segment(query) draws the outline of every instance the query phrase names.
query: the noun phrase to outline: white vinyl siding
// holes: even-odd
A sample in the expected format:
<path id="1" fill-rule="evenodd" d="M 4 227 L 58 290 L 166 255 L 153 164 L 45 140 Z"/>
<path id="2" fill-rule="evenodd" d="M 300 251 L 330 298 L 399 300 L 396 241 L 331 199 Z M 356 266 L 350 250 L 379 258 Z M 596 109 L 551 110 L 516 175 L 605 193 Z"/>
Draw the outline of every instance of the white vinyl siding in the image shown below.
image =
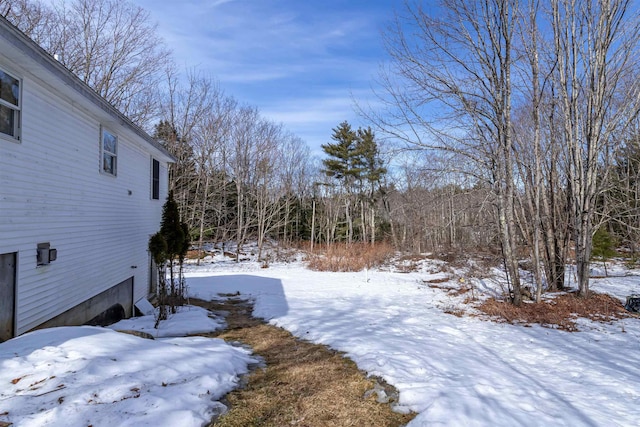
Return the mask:
<path id="1" fill-rule="evenodd" d="M 96 135 L 101 135 L 101 125 L 110 118 L 68 99 L 46 85 L 24 75 L 22 81 L 22 106 L 23 112 L 20 144 L 0 144 L 0 253 L 18 252 L 19 262 L 16 299 L 16 322 L 18 335 L 25 332 L 127 279 L 134 275 L 134 301 L 147 295 L 149 276 L 147 245 L 148 237 L 159 229 L 162 206 L 149 199 L 149 155 L 166 158 L 129 129 L 114 121 L 108 126 L 117 136 L 117 179 L 104 180 L 104 174 L 96 171 L 96 162 L 103 153 L 95 149 Z M 36 247 L 40 242 L 49 242 L 57 251 L 57 259 L 48 265 L 36 267 Z M 167 190 L 164 178 L 159 193 L 164 199 Z M 160 165 L 166 173 L 166 161 Z"/>

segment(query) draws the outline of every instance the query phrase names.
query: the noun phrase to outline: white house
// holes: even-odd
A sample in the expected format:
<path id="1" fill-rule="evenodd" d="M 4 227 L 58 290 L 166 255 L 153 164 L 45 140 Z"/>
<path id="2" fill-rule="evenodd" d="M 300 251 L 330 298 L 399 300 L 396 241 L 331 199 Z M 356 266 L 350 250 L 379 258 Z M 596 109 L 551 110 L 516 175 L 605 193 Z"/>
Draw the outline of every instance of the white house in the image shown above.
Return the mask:
<path id="1" fill-rule="evenodd" d="M 147 251 L 148 237 L 159 229 L 162 208 L 167 194 L 167 165 L 174 159 L 164 148 L 7 21 L 0 16 L 0 341 L 39 327 L 85 323 L 116 304 L 121 304 L 127 315 L 131 315 L 134 302 L 149 295 L 152 277 L 150 256 Z"/>

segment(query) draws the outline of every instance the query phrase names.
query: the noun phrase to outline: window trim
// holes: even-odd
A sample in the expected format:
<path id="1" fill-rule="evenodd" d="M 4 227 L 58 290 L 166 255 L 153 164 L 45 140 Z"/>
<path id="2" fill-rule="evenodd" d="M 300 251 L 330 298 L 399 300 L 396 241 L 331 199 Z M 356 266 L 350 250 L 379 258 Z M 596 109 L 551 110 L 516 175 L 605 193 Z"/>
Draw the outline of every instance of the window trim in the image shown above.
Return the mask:
<path id="1" fill-rule="evenodd" d="M 18 81 L 18 106 L 0 98 L 0 106 L 2 106 L 10 109 L 14 111 L 13 135 L 2 132 L 0 132 L 0 138 L 6 139 L 12 141 L 17 142 L 21 140 L 21 134 L 22 128 L 21 124 L 23 91 L 23 79 L 12 71 L 7 69 L 4 65 L 0 65 L 0 70 L 11 78 Z"/>
<path id="2" fill-rule="evenodd" d="M 100 172 L 103 174 L 115 177 L 117 176 L 118 166 L 118 151 L 119 139 L 117 134 L 106 127 L 101 125 L 100 128 Z M 105 134 L 109 134 L 111 136 L 115 139 L 115 152 L 110 151 L 106 150 L 104 145 L 105 139 Z M 111 156 L 113 160 L 113 166 L 112 171 L 106 168 L 104 160 L 106 155 Z"/>
<path id="3" fill-rule="evenodd" d="M 151 160 L 151 200 L 160 200 L 160 161 L 152 157 Z M 157 169 L 155 168 L 157 164 Z"/>

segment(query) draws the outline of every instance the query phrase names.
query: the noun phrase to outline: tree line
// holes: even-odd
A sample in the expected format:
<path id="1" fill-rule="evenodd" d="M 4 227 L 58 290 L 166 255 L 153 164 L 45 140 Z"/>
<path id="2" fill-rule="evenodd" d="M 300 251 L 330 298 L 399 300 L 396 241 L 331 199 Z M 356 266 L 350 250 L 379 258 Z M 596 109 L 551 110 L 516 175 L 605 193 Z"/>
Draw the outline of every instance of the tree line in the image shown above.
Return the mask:
<path id="1" fill-rule="evenodd" d="M 146 11 L 127 2 L 108 0 L 74 0 L 47 4 L 34 0 L 0 0 L 0 12 L 123 112 L 161 141 L 178 160 L 170 167 L 170 187 L 193 242 L 236 242 L 238 256 L 248 241 L 257 241 L 261 258 L 266 242 L 322 244 L 387 241 L 403 252 L 490 250 L 501 258 L 509 280 L 513 303 L 520 304 L 523 297 L 522 260 L 530 261 L 538 301 L 544 289 L 563 289 L 567 264 L 574 260 L 580 294 L 589 294 L 589 270 L 595 233 L 612 235 L 629 252 L 636 255 L 640 228 L 640 136 L 639 131 L 640 93 L 638 44 L 640 35 L 637 6 L 629 0 L 449 0 L 445 2 L 407 2 L 384 35 L 389 60 L 380 75 L 378 94 L 386 108 L 361 111 L 372 127 L 354 129 L 347 121 L 328 131 L 323 160 L 315 159 L 303 140 L 227 94 L 212 79 L 193 70 L 184 77 L 179 74 Z"/>
<path id="2" fill-rule="evenodd" d="M 171 86 L 164 119 L 155 126 L 154 135 L 178 159 L 170 168 L 170 183 L 176 201 L 196 241 L 235 242 L 238 256 L 247 242 L 257 240 L 260 257 L 265 243 L 271 238 L 288 242 L 299 239 L 304 232 L 300 201 L 309 190 L 308 177 L 311 172 L 311 156 L 307 144 L 282 126 L 262 117 L 256 108 L 241 104 L 226 94 L 208 78 L 192 74 L 185 85 L 178 83 Z"/>

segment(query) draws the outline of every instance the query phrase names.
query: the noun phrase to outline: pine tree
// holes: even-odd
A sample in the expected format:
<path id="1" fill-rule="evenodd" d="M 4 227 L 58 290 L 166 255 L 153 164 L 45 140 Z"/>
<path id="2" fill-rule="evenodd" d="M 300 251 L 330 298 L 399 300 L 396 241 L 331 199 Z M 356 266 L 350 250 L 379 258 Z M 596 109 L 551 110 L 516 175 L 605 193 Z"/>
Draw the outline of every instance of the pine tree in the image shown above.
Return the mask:
<path id="1" fill-rule="evenodd" d="M 357 213 L 358 205 L 360 210 L 359 216 L 362 239 L 367 241 L 367 226 L 373 243 L 375 239 L 375 192 L 387 170 L 383 165 L 374 133 L 370 128 L 353 130 L 348 122 L 344 121 L 338 127 L 333 130 L 332 139 L 336 142 L 322 145 L 323 150 L 329 157 L 323 160 L 324 167 L 323 172 L 329 177 L 333 178 L 339 182 L 347 193 L 345 200 L 345 212 L 347 227 L 347 241 L 351 242 L 354 233 L 352 209 Z M 368 213 L 365 215 L 365 200 L 368 205 Z"/>
<path id="2" fill-rule="evenodd" d="M 592 239 L 592 251 L 591 253 L 593 258 L 598 258 L 602 260 L 605 271 L 605 276 L 608 276 L 607 265 L 606 263 L 609 258 L 614 257 L 617 253 L 615 250 L 615 238 L 608 232 L 604 226 L 597 230 Z"/>
<path id="3" fill-rule="evenodd" d="M 372 198 L 376 187 L 381 181 L 387 171 L 380 156 L 379 150 L 374 133 L 369 126 L 368 128 L 364 129 L 359 128 L 357 132 L 356 164 L 361 171 L 360 178 L 368 184 L 369 197 Z"/>
<path id="4" fill-rule="evenodd" d="M 363 214 L 363 234 L 366 234 L 366 227 L 365 222 L 369 222 L 369 232 L 371 244 L 374 244 L 376 239 L 376 211 L 375 207 L 376 199 L 376 195 L 383 177 L 387 171 L 380 156 L 378 145 L 375 139 L 375 133 L 368 127 L 364 129 L 359 128 L 357 132 L 356 164 L 359 168 L 361 172 L 359 178 L 361 186 L 367 186 L 362 192 L 362 197 L 366 200 L 368 207 L 368 220 L 364 221 L 364 206 L 362 206 Z"/>
<path id="5" fill-rule="evenodd" d="M 328 176 L 342 182 L 347 190 L 350 190 L 355 178 L 359 176 L 360 170 L 356 167 L 357 143 L 358 139 L 356 131 L 353 130 L 348 122 L 344 121 L 338 127 L 333 129 L 333 134 L 331 138 L 337 142 L 320 145 L 329 158 L 323 160 L 323 164 L 326 168 L 322 171 Z"/>

